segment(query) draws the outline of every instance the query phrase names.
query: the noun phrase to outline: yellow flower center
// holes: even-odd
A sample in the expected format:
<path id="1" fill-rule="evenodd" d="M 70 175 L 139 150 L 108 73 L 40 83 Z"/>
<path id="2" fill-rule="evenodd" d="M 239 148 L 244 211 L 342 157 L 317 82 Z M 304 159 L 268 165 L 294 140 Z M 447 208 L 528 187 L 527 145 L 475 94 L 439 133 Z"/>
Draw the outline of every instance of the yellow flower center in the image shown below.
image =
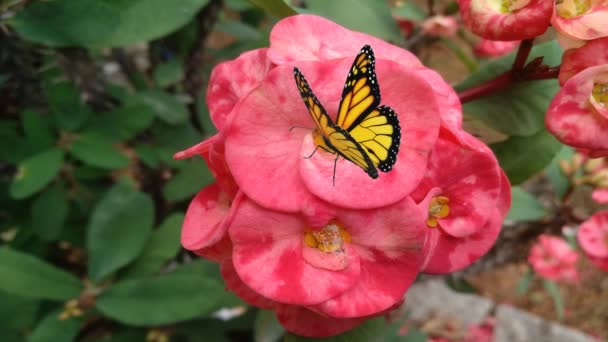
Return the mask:
<path id="1" fill-rule="evenodd" d="M 598 83 L 600 84 L 595 84 L 592 91 L 592 95 L 594 99 L 600 106 L 605 107 L 608 105 L 608 83 Z"/>
<path id="2" fill-rule="evenodd" d="M 342 250 L 343 243 L 350 243 L 351 239 L 350 235 L 342 226 L 342 225 L 334 221 L 332 221 L 320 230 L 314 231 L 306 231 L 304 235 L 304 241 L 308 247 L 314 248 L 327 253 L 341 252 Z"/>
<path id="3" fill-rule="evenodd" d="M 591 6 L 591 0 L 557 0 L 556 4 L 557 8 L 557 13 L 562 17 L 568 19 L 581 15 L 588 11 Z"/>
<path id="4" fill-rule="evenodd" d="M 79 304 L 78 300 L 74 299 L 72 299 L 65 303 L 64 308 L 64 310 L 60 313 L 59 318 L 59 320 L 66 320 L 75 317 L 79 317 L 83 316 L 84 313 L 82 309 Z"/>
<path id="5" fill-rule="evenodd" d="M 433 228 L 437 227 L 439 218 L 440 219 L 446 218 L 450 212 L 449 204 L 449 198 L 445 196 L 437 196 L 432 198 L 429 205 L 427 222 L 427 226 Z"/>
<path id="6" fill-rule="evenodd" d="M 520 9 L 526 6 L 531 1 L 529 0 L 502 0 L 501 3 L 500 11 L 503 13 L 511 13 Z"/>

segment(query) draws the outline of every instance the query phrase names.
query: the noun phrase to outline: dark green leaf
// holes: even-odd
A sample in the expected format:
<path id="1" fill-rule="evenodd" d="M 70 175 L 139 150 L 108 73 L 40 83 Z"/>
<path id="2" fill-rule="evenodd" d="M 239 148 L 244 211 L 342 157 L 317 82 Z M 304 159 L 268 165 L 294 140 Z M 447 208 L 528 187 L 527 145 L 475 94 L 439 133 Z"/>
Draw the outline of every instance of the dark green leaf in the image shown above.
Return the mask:
<path id="1" fill-rule="evenodd" d="M 564 305 L 562 296 L 560 292 L 559 288 L 556 283 L 552 281 L 547 279 L 543 279 L 543 285 L 551 297 L 554 303 L 557 314 L 558 320 L 562 320 L 564 315 Z"/>
<path id="2" fill-rule="evenodd" d="M 187 199 L 191 197 L 199 191 L 203 187 L 213 182 L 214 178 L 210 171 L 204 162 L 198 158 L 189 162 L 179 170 L 177 174 L 166 183 L 163 189 L 163 196 L 169 201 L 177 201 Z"/>
<path id="3" fill-rule="evenodd" d="M 350 0 L 347 5 L 344 1 L 308 0 L 306 2 L 307 7 L 312 13 L 323 16 L 350 29 L 367 33 L 389 41 L 398 42 L 403 39 L 399 28 L 395 20 L 392 16 L 390 7 L 387 1 L 367 0 Z M 353 48 L 353 55 L 357 53 L 360 46 Z"/>
<path id="4" fill-rule="evenodd" d="M 462 111 L 467 115 L 480 119 L 491 127 L 509 135 L 530 136 L 539 132 L 544 126 L 544 115 L 550 102 L 559 89 L 558 84 L 556 80 L 518 82 L 504 89 L 465 104 Z M 483 66 L 455 88 L 459 90 L 469 88 L 500 75 L 510 69 L 514 59 L 514 53 L 491 62 Z M 553 41 L 533 47 L 528 60 L 544 55 L 544 62 L 549 65 L 560 65 L 562 52 L 557 42 Z"/>
<path id="5" fill-rule="evenodd" d="M 521 278 L 518 282 L 516 286 L 516 291 L 517 295 L 521 296 L 525 294 L 528 290 L 530 286 L 535 274 L 532 270 L 532 269 L 528 268 L 528 269 Z"/>
<path id="6" fill-rule="evenodd" d="M 180 241 L 181 226 L 183 222 L 184 216 L 182 213 L 177 213 L 167 217 L 163 223 L 152 233 L 142 253 L 130 267 L 126 277 L 137 277 L 150 275 L 159 271 L 162 266 L 169 260 L 174 257 L 181 248 Z"/>
<path id="7" fill-rule="evenodd" d="M 2 341 L 5 342 L 22 342 L 24 338 L 20 336 L 20 334 L 14 331 L 6 330 L 0 327 L 0 336 L 2 336 Z"/>
<path id="8" fill-rule="evenodd" d="M 544 129 L 534 135 L 527 137 L 523 137 L 513 136 L 503 142 L 490 145 L 497 157 L 501 166 L 506 173 L 510 181 L 514 185 L 519 184 L 543 169 L 551 161 L 562 146 L 549 132 Z"/>
<path id="9" fill-rule="evenodd" d="M 159 64 L 154 71 L 153 76 L 157 86 L 163 88 L 179 82 L 183 79 L 183 67 L 179 59 L 173 59 L 166 63 Z"/>
<path id="10" fill-rule="evenodd" d="M 0 249 L 0 285 L 0 289 L 13 294 L 25 297 L 55 300 L 61 301 L 76 297 L 80 292 L 82 287 L 80 281 L 76 277 L 41 260 L 28 254 L 12 250 L 5 247 Z"/>
<path id="11" fill-rule="evenodd" d="M 86 164 L 92 166 L 107 169 L 116 169 L 126 167 L 129 163 L 129 159 L 116 148 L 113 146 L 111 141 L 98 135 L 90 134 L 82 134 L 70 144 L 70 152 L 73 156 L 82 161 Z"/>
<path id="12" fill-rule="evenodd" d="M 154 168 L 158 167 L 159 163 L 159 159 L 154 150 L 151 146 L 143 144 L 135 145 L 135 150 L 138 156 L 143 163 L 150 168 Z"/>
<path id="13" fill-rule="evenodd" d="M 305 342 L 309 341 L 326 342 L 358 342 L 379 341 L 383 341 L 383 339 L 379 338 L 385 334 L 387 326 L 383 318 L 375 318 L 367 321 L 357 328 L 336 336 L 325 338 L 306 338 L 288 333 L 285 337 L 284 342 Z"/>
<path id="14" fill-rule="evenodd" d="M 463 293 L 467 293 L 474 294 L 478 292 L 473 285 L 464 278 L 462 277 L 449 275 L 446 279 L 446 283 L 449 287 L 455 291 Z"/>
<path id="15" fill-rule="evenodd" d="M 15 295 L 2 291 L 0 291 L 0 312 L 0 329 L 4 329 L 16 331 L 22 331 L 30 328 L 35 321 L 40 301 Z"/>
<path id="16" fill-rule="evenodd" d="M 55 140 L 49 124 L 48 116 L 47 117 L 37 111 L 25 110 L 22 115 L 23 122 L 22 122 L 25 135 L 28 141 L 29 141 L 41 149 L 47 149 L 53 146 Z"/>
<path id="17" fill-rule="evenodd" d="M 219 31 L 226 33 L 238 39 L 243 40 L 258 40 L 262 38 L 260 33 L 257 29 L 239 21 L 231 20 L 229 21 L 222 21 L 217 24 L 215 28 Z"/>
<path id="18" fill-rule="evenodd" d="M 59 319 L 61 309 L 59 310 L 53 311 L 46 316 L 41 321 L 28 337 L 28 342 L 46 342 L 50 341 L 57 342 L 70 342 L 74 340 L 78 333 L 83 322 L 78 318 L 71 318 L 63 320 Z"/>
<path id="19" fill-rule="evenodd" d="M 574 150 L 570 147 L 566 146 L 563 146 L 559 153 L 558 152 L 554 158 L 545 170 L 545 174 L 551 183 L 553 187 L 555 193 L 558 198 L 562 198 L 565 194 L 570 186 L 570 182 L 568 177 L 564 174 L 560 166 L 560 161 L 565 160 L 570 160 L 574 154 Z"/>
<path id="20" fill-rule="evenodd" d="M 91 111 L 82 103 L 79 90 L 71 83 L 56 83 L 45 82 L 45 88 L 46 94 L 50 105 L 51 111 L 58 126 L 66 130 L 74 131 L 80 128 L 91 115 Z"/>
<path id="21" fill-rule="evenodd" d="M 180 124 L 186 122 L 188 119 L 189 114 L 183 103 L 179 101 L 172 95 L 157 89 L 152 90 L 147 90 L 137 93 L 131 100 L 135 103 L 142 104 L 148 107 L 159 118 L 169 124 L 174 125 Z"/>
<path id="22" fill-rule="evenodd" d="M 87 234 L 87 247 L 89 259 L 89 275 L 95 282 L 99 280 L 136 259 L 143 249 L 151 231 L 154 220 L 154 204 L 149 196 L 132 188 L 129 184 L 122 182 L 113 186 L 104 196 L 96 206 L 90 219 Z"/>
<path id="23" fill-rule="evenodd" d="M 279 18 L 281 18 L 296 14 L 297 14 L 295 10 L 286 4 L 284 0 L 248 0 L 253 4 L 267 12 Z"/>
<path id="24" fill-rule="evenodd" d="M 273 311 L 267 310 L 258 310 L 256 316 L 254 328 L 254 332 L 255 342 L 272 342 L 279 341 L 286 331 L 278 321 Z"/>
<path id="25" fill-rule="evenodd" d="M 82 165 L 74 167 L 73 172 L 74 177 L 80 180 L 97 180 L 107 176 L 110 171 L 109 170 L 86 165 Z"/>
<path id="26" fill-rule="evenodd" d="M 154 0 L 136 0 L 126 1 L 104 0 L 58 0 L 47 2 L 35 2 L 19 13 L 11 22 L 13 27 L 23 38 L 47 45 L 54 46 L 121 46 L 154 39 L 167 34 L 177 29 L 192 19 L 201 7 L 207 4 L 209 0 L 182 0 L 178 1 Z"/>
<path id="27" fill-rule="evenodd" d="M 43 239 L 48 241 L 57 239 L 60 234 L 67 217 L 69 210 L 69 204 L 66 192 L 61 183 L 57 183 L 42 193 L 34 202 L 31 209 L 32 225 L 32 229 Z"/>
<path id="28" fill-rule="evenodd" d="M 97 299 L 96 306 L 103 314 L 123 323 L 138 326 L 168 324 L 197 317 L 210 312 L 224 291 L 223 286 L 200 275 L 170 274 L 142 279 L 128 280 L 114 284 L 103 292 Z"/>
<path id="29" fill-rule="evenodd" d="M 139 104 L 128 104 L 124 106 L 105 113 L 98 117 L 92 118 L 91 122 L 83 129 L 84 133 L 91 133 L 105 137 L 109 139 L 113 142 L 120 142 L 132 139 L 138 134 L 151 126 L 155 117 L 155 113 L 148 106 Z"/>
<path id="30" fill-rule="evenodd" d="M 64 155 L 63 151 L 56 149 L 51 149 L 44 152 L 37 154 L 22 161 L 18 166 L 17 172 L 10 186 L 10 193 L 13 198 L 18 199 L 23 199 L 37 192 L 46 186 L 57 174 L 62 166 Z"/>
<path id="31" fill-rule="evenodd" d="M 512 204 L 506 219 L 511 220 L 516 222 L 521 221 L 537 221 L 547 216 L 547 211 L 539 201 L 535 197 L 519 187 L 515 186 L 511 188 Z"/>
<path id="32" fill-rule="evenodd" d="M 217 132 L 217 129 L 213 123 L 210 117 L 205 100 L 204 96 L 201 96 L 197 101 L 197 116 L 202 126 L 203 132 L 206 136 L 211 136 Z"/>

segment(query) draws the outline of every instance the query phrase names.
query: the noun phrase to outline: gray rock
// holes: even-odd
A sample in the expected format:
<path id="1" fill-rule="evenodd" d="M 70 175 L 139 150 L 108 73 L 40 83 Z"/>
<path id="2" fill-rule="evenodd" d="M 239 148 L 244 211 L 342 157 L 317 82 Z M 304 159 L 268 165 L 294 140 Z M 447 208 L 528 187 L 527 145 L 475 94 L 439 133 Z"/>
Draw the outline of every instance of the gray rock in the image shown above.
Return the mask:
<path id="1" fill-rule="evenodd" d="M 597 339 L 576 330 L 571 329 L 556 323 L 542 319 L 542 318 L 514 308 L 507 305 L 499 305 L 496 314 L 496 325 L 495 329 L 494 342 L 596 342 Z"/>
<path id="2" fill-rule="evenodd" d="M 465 326 L 481 323 L 485 317 L 489 314 L 493 307 L 493 302 L 483 297 L 455 292 L 446 285 L 442 279 L 431 279 L 418 282 L 411 286 L 406 295 L 405 305 L 405 309 L 409 314 L 411 319 L 419 321 L 424 320 L 432 316 L 449 319 L 450 318 L 459 320 Z"/>

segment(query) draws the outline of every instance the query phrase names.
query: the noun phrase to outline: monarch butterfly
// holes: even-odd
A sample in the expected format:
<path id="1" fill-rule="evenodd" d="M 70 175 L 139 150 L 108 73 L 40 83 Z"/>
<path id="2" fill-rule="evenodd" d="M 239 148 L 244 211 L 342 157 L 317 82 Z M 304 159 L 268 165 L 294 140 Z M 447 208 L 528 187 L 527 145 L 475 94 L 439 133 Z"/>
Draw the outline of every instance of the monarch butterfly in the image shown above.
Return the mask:
<path id="1" fill-rule="evenodd" d="M 308 83 L 298 68 L 294 68 L 295 81 L 301 96 L 317 127 L 313 132 L 314 141 L 317 146 L 309 158 L 320 148 L 335 155 L 333 180 L 335 184 L 336 162 L 340 156 L 362 168 L 373 179 L 378 178 L 378 169 L 383 172 L 389 172 L 395 163 L 399 149 L 401 135 L 398 118 L 394 110 L 387 106 L 379 106 L 381 97 L 375 71 L 375 60 L 373 51 L 369 45 L 365 45 L 356 57 L 348 74 L 341 97 L 337 117 L 334 123 L 312 91 Z"/>

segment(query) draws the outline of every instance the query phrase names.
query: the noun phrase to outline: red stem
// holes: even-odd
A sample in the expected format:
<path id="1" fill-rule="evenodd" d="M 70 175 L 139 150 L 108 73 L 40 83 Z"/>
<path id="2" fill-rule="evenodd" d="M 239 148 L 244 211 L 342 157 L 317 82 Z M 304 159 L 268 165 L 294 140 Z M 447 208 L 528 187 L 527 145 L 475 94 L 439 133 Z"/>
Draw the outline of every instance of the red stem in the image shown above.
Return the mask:
<path id="1" fill-rule="evenodd" d="M 524 69 L 525 64 L 531 50 L 533 46 L 534 39 L 527 39 L 520 42 L 518 49 L 517 54 L 511 69 L 514 72 L 518 72 Z"/>

